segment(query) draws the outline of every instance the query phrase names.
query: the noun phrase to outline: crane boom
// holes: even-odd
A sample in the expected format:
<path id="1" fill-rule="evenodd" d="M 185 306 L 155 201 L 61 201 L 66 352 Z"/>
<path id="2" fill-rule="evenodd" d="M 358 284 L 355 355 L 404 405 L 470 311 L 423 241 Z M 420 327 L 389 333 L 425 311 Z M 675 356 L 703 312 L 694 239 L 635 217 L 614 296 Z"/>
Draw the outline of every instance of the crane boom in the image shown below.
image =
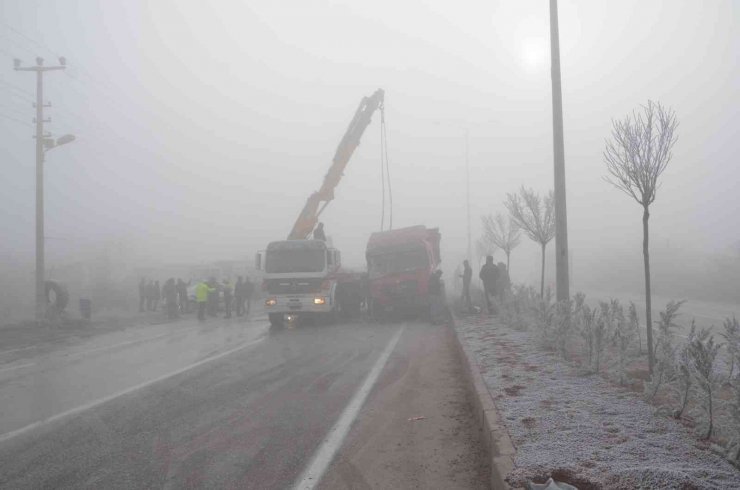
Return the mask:
<path id="1" fill-rule="evenodd" d="M 370 124 L 372 115 L 377 108 L 383 109 L 384 93 L 383 89 L 379 89 L 371 96 L 363 98 L 338 146 L 330 167 L 319 190 L 311 194 L 296 221 L 288 237 L 289 240 L 306 239 L 311 233 L 318 222 L 318 218 L 328 204 L 334 197 L 334 190 L 340 182 L 344 171 L 366 128 Z"/>

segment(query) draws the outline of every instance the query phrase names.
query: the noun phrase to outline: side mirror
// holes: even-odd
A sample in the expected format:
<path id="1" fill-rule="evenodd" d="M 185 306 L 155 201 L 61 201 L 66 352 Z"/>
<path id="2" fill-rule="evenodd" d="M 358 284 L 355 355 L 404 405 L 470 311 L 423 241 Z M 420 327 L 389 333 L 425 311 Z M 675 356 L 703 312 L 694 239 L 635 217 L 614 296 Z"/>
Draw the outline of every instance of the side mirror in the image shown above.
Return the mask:
<path id="1" fill-rule="evenodd" d="M 255 269 L 261 271 L 263 270 L 262 265 L 262 252 L 258 252 L 255 254 L 254 265 Z"/>

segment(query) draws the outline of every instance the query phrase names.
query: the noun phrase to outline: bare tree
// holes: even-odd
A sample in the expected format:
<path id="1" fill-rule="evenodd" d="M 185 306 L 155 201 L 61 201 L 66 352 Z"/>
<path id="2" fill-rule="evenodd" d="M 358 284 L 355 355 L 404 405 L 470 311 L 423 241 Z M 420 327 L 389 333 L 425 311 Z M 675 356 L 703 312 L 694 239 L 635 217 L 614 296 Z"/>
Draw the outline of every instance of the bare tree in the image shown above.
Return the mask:
<path id="1" fill-rule="evenodd" d="M 504 252 L 507 260 L 506 265 L 509 276 L 511 275 L 510 266 L 510 255 L 513 249 L 519 245 L 521 238 L 520 231 L 515 221 L 510 216 L 508 221 L 502 213 L 497 213 L 495 217 L 490 214 L 482 217 L 483 228 L 486 239 Z"/>
<path id="2" fill-rule="evenodd" d="M 554 199 L 552 189 L 543 199 L 531 189 L 526 189 L 523 185 L 518 194 L 507 194 L 507 199 L 504 204 L 517 226 L 532 240 L 540 244 L 542 253 L 541 272 L 541 281 L 540 296 L 544 297 L 545 252 L 547 243 L 554 237 L 555 231 L 554 208 Z"/>
<path id="3" fill-rule="evenodd" d="M 635 111 L 621 120 L 612 120 L 613 125 L 611 139 L 607 140 L 603 157 L 609 173 L 607 181 L 633 198 L 643 207 L 643 248 L 645 283 L 647 339 L 649 370 L 652 375 L 654 364 L 652 326 L 649 248 L 649 206 L 655 199 L 660 177 L 672 157 L 672 149 L 677 139 L 676 130 L 678 123 L 674 111 L 652 101 L 648 101 L 647 105 L 642 106 L 642 112 Z"/>

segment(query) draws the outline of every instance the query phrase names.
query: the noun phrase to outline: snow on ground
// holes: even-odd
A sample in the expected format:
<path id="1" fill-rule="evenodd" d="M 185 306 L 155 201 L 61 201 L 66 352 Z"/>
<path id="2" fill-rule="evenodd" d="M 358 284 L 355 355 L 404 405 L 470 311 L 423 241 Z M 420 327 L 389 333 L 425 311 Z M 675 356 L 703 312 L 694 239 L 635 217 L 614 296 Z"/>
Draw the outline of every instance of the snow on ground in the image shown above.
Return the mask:
<path id="1" fill-rule="evenodd" d="M 671 419 L 655 414 L 655 408 L 645 402 L 634 393 L 616 386 L 597 375 L 584 375 L 552 353 L 540 349 L 532 333 L 514 330 L 492 319 L 484 317 L 470 317 L 458 323 L 457 327 L 475 354 L 482 373 L 517 450 L 516 469 L 508 478 L 515 486 L 523 486 L 527 479 L 545 480 L 549 476 L 585 488 L 633 489 L 637 488 L 740 489 L 740 472 L 720 456 L 703 448 L 687 429 Z"/>

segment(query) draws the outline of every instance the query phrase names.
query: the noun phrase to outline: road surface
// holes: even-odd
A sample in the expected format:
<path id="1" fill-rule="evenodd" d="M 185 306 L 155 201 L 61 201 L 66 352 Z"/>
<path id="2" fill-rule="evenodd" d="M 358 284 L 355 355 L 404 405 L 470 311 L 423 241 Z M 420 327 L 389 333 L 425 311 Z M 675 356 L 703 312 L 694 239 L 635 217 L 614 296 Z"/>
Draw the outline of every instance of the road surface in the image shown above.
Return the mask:
<path id="1" fill-rule="evenodd" d="M 190 320 L 118 332 L 42 351 L 0 351 L 0 487 L 5 488 L 360 488 L 485 488 L 486 463 L 464 390 L 463 374 L 449 329 L 418 323 L 383 325 L 354 323 L 325 326 L 304 326 L 271 332 L 265 320 L 254 321 L 211 319 L 203 324 Z"/>

